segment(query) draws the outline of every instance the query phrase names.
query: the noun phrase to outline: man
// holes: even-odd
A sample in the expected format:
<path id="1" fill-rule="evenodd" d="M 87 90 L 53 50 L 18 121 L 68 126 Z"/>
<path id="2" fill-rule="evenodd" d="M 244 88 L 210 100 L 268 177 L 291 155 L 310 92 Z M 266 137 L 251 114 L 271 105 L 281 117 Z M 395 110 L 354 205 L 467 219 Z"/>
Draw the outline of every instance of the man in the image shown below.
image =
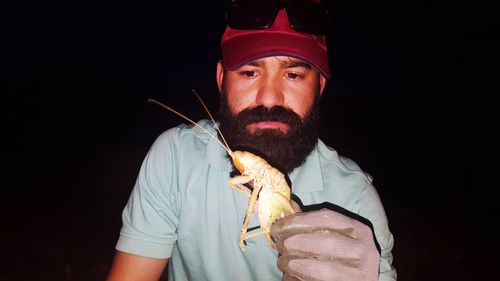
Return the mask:
<path id="1" fill-rule="evenodd" d="M 239 234 L 248 201 L 248 196 L 229 187 L 227 183 L 233 168 L 224 150 L 215 139 L 197 127 L 184 125 L 168 130 L 157 139 L 145 159 L 132 194 L 123 214 L 123 226 L 117 246 L 117 252 L 108 280 L 158 280 L 168 264 L 168 280 L 396 280 L 396 274 L 391 265 L 393 241 L 382 205 L 368 175 L 364 174 L 352 161 L 342 157 L 318 139 L 319 99 L 330 76 L 325 39 L 326 14 L 316 2 L 294 1 L 235 0 L 227 17 L 228 25 L 221 41 L 223 60 L 218 62 L 216 79 L 221 95 L 219 126 L 231 147 L 257 152 L 289 177 L 295 198 L 304 211 L 278 220 L 273 226 L 271 232 L 277 243 L 278 251 L 271 249 L 263 236 L 247 239 L 244 253 L 239 249 Z M 213 134 L 217 134 L 211 123 L 203 120 L 197 123 Z M 250 221 L 250 227 L 259 226 L 254 215 Z"/>

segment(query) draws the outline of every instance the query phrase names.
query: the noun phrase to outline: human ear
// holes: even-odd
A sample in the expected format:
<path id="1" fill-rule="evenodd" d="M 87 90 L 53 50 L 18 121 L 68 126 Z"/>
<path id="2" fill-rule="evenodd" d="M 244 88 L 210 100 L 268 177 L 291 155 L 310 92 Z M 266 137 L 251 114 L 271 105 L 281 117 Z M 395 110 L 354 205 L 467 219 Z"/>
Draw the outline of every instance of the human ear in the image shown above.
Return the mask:
<path id="1" fill-rule="evenodd" d="M 319 74 L 319 78 L 320 90 L 320 97 L 323 93 L 324 89 L 326 85 L 326 79 L 323 75 Z"/>
<path id="2" fill-rule="evenodd" d="M 220 59 L 217 63 L 216 78 L 217 84 L 219 91 L 220 93 L 222 89 L 222 84 L 224 76 L 224 68 Z"/>

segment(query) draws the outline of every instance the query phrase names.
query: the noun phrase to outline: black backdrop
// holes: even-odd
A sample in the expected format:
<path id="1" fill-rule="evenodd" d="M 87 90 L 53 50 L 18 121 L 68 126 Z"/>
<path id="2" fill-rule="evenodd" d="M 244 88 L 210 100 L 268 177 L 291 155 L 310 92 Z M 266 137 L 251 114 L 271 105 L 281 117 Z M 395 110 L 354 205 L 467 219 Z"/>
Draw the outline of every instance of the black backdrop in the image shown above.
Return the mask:
<path id="1" fill-rule="evenodd" d="M 180 122 L 179 118 L 145 101 L 153 96 L 198 120 L 206 115 L 189 91 L 194 87 L 215 111 L 219 99 L 215 83 L 215 64 L 219 56 L 219 42 L 224 26 L 224 1 L 173 2 L 169 1 L 14 1 L 2 4 L 2 27 L 0 67 L 1 115 L 1 194 L 2 240 L 0 280 L 102 280 L 109 268 L 120 226 L 120 214 L 133 185 L 142 159 L 157 135 Z M 328 44 L 333 77 L 322 99 L 322 139 L 342 154 L 354 160 L 372 176 L 385 206 L 396 241 L 393 253 L 400 280 L 477 280 L 489 278 L 495 271 L 499 246 L 497 240 L 498 190 L 498 116 L 494 95 L 499 93 L 499 26 L 495 6 L 466 1 L 410 0 L 392 1 L 336 0 L 329 3 L 333 16 Z"/>

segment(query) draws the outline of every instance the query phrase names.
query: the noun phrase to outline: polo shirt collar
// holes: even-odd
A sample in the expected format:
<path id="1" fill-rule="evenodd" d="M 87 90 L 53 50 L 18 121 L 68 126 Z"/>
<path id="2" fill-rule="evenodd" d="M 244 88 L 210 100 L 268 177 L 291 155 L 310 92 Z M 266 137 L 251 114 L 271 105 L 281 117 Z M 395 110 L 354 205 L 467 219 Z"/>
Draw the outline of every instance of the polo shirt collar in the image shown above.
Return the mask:
<path id="1" fill-rule="evenodd" d="M 229 172 L 232 170 L 232 164 L 228 158 L 227 153 L 220 143 L 214 138 L 210 137 L 207 146 L 206 155 L 206 159 L 210 165 L 214 166 L 218 169 Z"/>
<path id="2" fill-rule="evenodd" d="M 323 191 L 323 178 L 320 160 L 318 150 L 318 143 L 309 155 L 306 160 L 304 164 L 294 170 L 289 176 L 292 183 L 292 193 L 310 192 Z"/>

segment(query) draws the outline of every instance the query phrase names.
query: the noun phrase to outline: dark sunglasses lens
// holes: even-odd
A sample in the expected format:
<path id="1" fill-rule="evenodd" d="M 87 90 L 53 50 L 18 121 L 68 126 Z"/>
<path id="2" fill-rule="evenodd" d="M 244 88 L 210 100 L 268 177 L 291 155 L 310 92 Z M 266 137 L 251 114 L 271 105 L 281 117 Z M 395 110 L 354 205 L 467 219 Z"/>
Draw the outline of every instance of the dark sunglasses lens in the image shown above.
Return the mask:
<path id="1" fill-rule="evenodd" d="M 240 0 L 232 3 L 227 16 L 227 23 L 231 28 L 240 29 L 261 29 L 270 28 L 278 11 L 277 5 L 272 1 L 264 1 Z"/>
<path id="2" fill-rule="evenodd" d="M 306 33 L 317 35 L 326 35 L 329 19 L 328 11 L 319 4 L 306 1 L 296 1 L 291 3 L 289 8 L 287 11 L 289 18 L 290 23 L 295 30 Z"/>

